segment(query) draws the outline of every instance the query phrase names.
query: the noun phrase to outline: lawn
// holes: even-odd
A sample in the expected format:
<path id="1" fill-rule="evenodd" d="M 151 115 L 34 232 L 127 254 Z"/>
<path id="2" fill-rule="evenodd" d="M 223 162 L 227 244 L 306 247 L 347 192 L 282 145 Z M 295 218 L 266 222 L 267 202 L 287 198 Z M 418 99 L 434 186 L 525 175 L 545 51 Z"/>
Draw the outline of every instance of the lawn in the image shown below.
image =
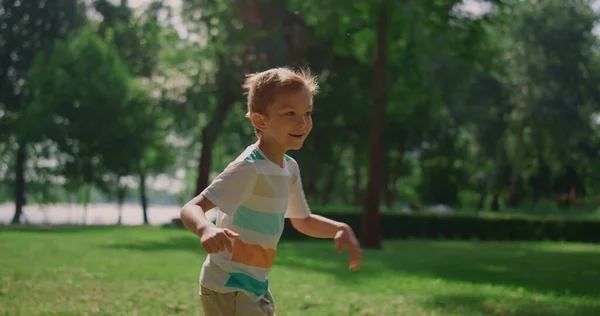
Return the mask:
<path id="1" fill-rule="evenodd" d="M 385 241 L 383 251 L 366 250 L 363 266 L 358 272 L 349 271 L 344 265 L 346 257 L 337 254 L 331 241 L 318 240 L 314 241 L 282 241 L 270 280 L 278 315 L 545 315 L 600 315 L 600 245 L 548 243 L 505 243 L 438 241 Z M 0 315 L 202 315 L 197 292 L 198 273 L 204 256 L 197 239 L 188 231 L 155 227 L 100 227 L 42 230 L 0 229 Z"/>

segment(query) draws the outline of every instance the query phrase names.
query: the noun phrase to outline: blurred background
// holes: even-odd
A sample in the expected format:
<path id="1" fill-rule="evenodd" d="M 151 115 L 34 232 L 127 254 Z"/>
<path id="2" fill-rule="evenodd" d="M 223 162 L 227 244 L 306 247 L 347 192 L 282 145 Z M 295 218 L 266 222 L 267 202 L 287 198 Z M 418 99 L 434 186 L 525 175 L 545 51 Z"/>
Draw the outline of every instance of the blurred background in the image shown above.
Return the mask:
<path id="1" fill-rule="evenodd" d="M 600 1 L 528 0 L 348 1 L 250 0 L 1 0 L 0 5 L 0 222 L 5 223 L 165 224 L 178 217 L 180 206 L 202 189 L 255 138 L 250 123 L 244 117 L 246 103 L 241 86 L 245 74 L 278 66 L 309 67 L 319 79 L 321 92 L 315 99 L 314 128 L 303 149 L 289 153 L 300 163 L 307 197 L 315 213 L 441 213 L 481 216 L 499 214 L 592 219 L 600 217 L 597 210 L 600 203 L 600 55 L 597 24 Z"/>

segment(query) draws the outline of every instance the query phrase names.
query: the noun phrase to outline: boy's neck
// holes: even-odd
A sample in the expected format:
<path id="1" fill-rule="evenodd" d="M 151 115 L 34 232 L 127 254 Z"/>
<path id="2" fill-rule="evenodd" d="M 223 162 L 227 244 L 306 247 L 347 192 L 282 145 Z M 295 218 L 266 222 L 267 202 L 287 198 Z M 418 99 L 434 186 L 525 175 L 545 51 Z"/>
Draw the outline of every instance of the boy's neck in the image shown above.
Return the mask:
<path id="1" fill-rule="evenodd" d="M 283 168 L 284 166 L 284 156 L 286 151 L 278 145 L 268 142 L 261 138 L 256 142 L 256 145 L 260 150 L 266 157 L 266 158 L 270 160 L 279 166 Z"/>

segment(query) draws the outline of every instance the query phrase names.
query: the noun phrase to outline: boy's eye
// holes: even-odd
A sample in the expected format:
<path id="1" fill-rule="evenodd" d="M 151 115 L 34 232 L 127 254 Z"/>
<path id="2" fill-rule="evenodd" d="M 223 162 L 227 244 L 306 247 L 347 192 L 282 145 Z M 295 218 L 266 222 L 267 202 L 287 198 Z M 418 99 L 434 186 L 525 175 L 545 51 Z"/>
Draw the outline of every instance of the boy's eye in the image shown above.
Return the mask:
<path id="1" fill-rule="evenodd" d="M 307 111 L 305 115 L 307 116 L 311 116 L 312 114 L 311 110 L 310 112 L 309 110 L 308 113 Z"/>
<path id="2" fill-rule="evenodd" d="M 293 112 L 288 112 L 284 114 L 287 116 L 294 116 L 295 113 Z"/>

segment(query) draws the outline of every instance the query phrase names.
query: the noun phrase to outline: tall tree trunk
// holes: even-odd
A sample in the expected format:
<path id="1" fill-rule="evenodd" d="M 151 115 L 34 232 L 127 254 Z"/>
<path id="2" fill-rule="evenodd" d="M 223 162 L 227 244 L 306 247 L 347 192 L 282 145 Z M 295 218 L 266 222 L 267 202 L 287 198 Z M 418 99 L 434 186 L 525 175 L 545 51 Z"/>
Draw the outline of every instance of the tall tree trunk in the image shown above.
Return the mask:
<path id="1" fill-rule="evenodd" d="M 394 160 L 392 157 L 394 152 L 392 149 L 388 153 L 388 167 L 389 169 L 385 184 L 384 190 L 384 196 L 385 202 L 388 208 L 392 207 L 395 200 L 396 188 L 396 183 L 399 176 L 402 165 L 405 145 L 405 142 L 408 136 L 408 134 L 404 131 L 400 131 L 400 136 L 397 140 L 397 147 L 395 148 L 398 153 Z"/>
<path id="2" fill-rule="evenodd" d="M 362 203 L 361 181 L 361 177 L 360 168 L 361 167 L 359 159 L 359 148 L 358 144 L 356 144 L 354 150 L 353 164 L 354 180 L 353 186 L 354 198 L 354 202 L 353 200 L 354 205 L 361 205 Z"/>
<path id="3" fill-rule="evenodd" d="M 211 122 L 207 127 L 203 128 L 201 138 L 202 146 L 199 164 L 198 169 L 198 175 L 196 187 L 196 195 L 199 195 L 208 185 L 210 169 L 210 166 L 212 162 L 212 156 L 213 146 L 216 139 L 216 131 L 214 131 L 216 123 Z M 220 109 L 223 106 L 219 106 Z M 215 121 L 214 117 L 213 121 Z"/>
<path id="4" fill-rule="evenodd" d="M 338 161 L 331 168 L 331 173 L 327 179 L 326 183 L 324 187 L 323 192 L 322 204 L 327 205 L 330 201 L 332 196 L 335 189 L 335 186 L 337 182 L 337 176 L 336 176 L 339 171 L 341 163 L 340 163 L 344 153 L 347 147 L 347 144 L 343 144 L 341 149 L 338 153 Z"/>
<path id="5" fill-rule="evenodd" d="M 146 176 L 143 172 L 139 174 L 140 180 L 140 186 L 139 184 L 140 192 L 140 200 L 143 212 L 143 219 L 145 225 L 149 224 L 148 215 L 147 211 L 148 205 L 146 189 Z"/>
<path id="6" fill-rule="evenodd" d="M 509 189 L 507 202 L 508 206 L 516 206 L 519 175 L 521 164 L 520 158 L 521 154 L 520 151 L 523 144 L 523 138 L 522 134 L 517 134 L 517 141 L 515 149 L 515 156 L 513 160 L 511 175 L 510 180 L 510 185 Z"/>
<path id="7" fill-rule="evenodd" d="M 388 208 L 392 207 L 395 201 L 396 187 L 396 182 L 397 182 L 402 164 L 403 150 L 403 145 L 398 151 L 398 157 L 394 160 L 390 159 L 390 164 L 391 168 L 386 185 L 385 192 L 385 201 Z"/>
<path id="8" fill-rule="evenodd" d="M 380 200 L 383 201 L 385 206 L 388 207 L 387 200 L 387 194 L 390 178 L 390 173 L 392 168 L 391 165 L 391 161 L 392 161 L 391 157 L 393 150 L 386 147 L 383 154 L 382 181 L 380 182 L 381 188 L 380 194 L 381 192 Z M 385 137 L 382 142 L 387 143 Z"/>
<path id="9" fill-rule="evenodd" d="M 383 158 L 384 152 L 383 143 L 385 115 L 386 91 L 386 59 L 388 10 L 387 8 L 388 0 L 383 0 L 380 5 L 378 16 L 378 28 L 377 51 L 375 65 L 373 117 L 371 122 L 370 141 L 369 174 L 369 178 L 367 190 L 364 201 L 363 218 L 363 222 L 361 234 L 361 240 L 363 247 L 381 249 L 380 218 L 379 210 L 381 186 L 383 175 Z"/>
<path id="10" fill-rule="evenodd" d="M 306 194 L 308 200 L 313 200 L 318 193 L 317 184 L 318 177 L 317 172 L 317 163 L 318 165 L 316 154 L 317 151 L 315 145 L 309 152 L 309 166 L 308 164 L 309 177 L 306 186 L 305 194 Z M 313 143 L 314 146 L 314 140 Z"/>
<path id="11" fill-rule="evenodd" d="M 233 91 L 233 86 L 237 84 L 231 80 L 231 76 L 228 73 L 228 67 L 225 66 L 225 58 L 221 52 L 218 56 L 220 70 L 217 75 L 219 86 L 219 97 L 216 112 L 207 126 L 202 129 L 202 147 L 198 170 L 198 176 L 196 184 L 196 195 L 200 194 L 208 185 L 213 148 L 217 138 L 229 111 L 236 99 L 236 95 Z"/>
<path id="12" fill-rule="evenodd" d="M 26 153 L 25 149 L 26 143 L 21 142 L 18 147 L 17 152 L 15 174 L 16 172 L 15 198 L 15 212 L 13 217 L 11 221 L 12 224 L 19 224 L 23 211 L 23 207 L 25 204 L 25 181 L 24 174 Z"/>
<path id="13" fill-rule="evenodd" d="M 318 192 L 317 185 L 318 176 L 317 172 L 318 172 L 317 146 L 317 142 L 318 138 L 311 137 L 307 145 L 304 146 L 306 151 L 303 152 L 303 157 L 305 157 L 305 162 L 304 164 L 305 176 L 302 178 L 305 179 L 305 189 L 304 189 L 306 197 L 309 201 L 314 201 L 316 196 Z"/>
<path id="14" fill-rule="evenodd" d="M 117 192 L 118 212 L 118 225 L 122 225 L 122 214 L 123 206 L 126 195 L 126 188 L 125 186 L 120 184 L 120 180 L 120 176 L 117 185 Z"/>
<path id="15" fill-rule="evenodd" d="M 82 198 L 81 199 L 83 206 L 82 225 L 86 225 L 87 224 L 87 220 L 88 206 L 91 199 L 91 184 L 84 184 L 83 186 L 83 190 L 81 194 Z"/>
<path id="16" fill-rule="evenodd" d="M 492 169 L 489 174 L 486 182 L 486 186 L 484 190 L 481 194 L 477 206 L 476 213 L 480 212 L 484 208 L 485 199 L 494 186 L 497 177 L 497 173 L 500 166 L 503 152 L 503 138 L 500 138 L 497 142 L 496 153 L 492 167 Z"/>
<path id="17" fill-rule="evenodd" d="M 336 165 L 331 166 L 331 173 L 328 177 L 323 188 L 323 193 L 321 201 L 321 204 L 325 205 L 330 203 L 331 198 L 335 189 L 336 179 L 337 181 L 337 176 L 336 176 L 339 169 L 339 164 L 334 164 Z"/>

